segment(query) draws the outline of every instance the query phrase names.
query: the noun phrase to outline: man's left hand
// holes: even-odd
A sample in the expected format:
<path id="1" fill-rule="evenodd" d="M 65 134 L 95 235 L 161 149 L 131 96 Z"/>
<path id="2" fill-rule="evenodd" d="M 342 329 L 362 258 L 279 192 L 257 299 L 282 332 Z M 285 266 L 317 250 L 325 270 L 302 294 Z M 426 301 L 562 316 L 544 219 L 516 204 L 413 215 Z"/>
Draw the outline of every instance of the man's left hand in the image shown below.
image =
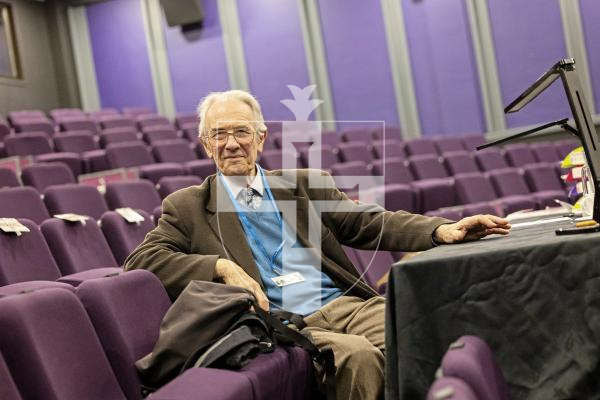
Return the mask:
<path id="1" fill-rule="evenodd" d="M 466 217 L 455 223 L 441 225 L 435 230 L 433 235 L 435 242 L 442 244 L 442 243 L 448 243 L 446 244 L 476 240 L 492 234 L 508 235 L 511 226 L 508 220 L 492 215 L 477 215 Z"/>

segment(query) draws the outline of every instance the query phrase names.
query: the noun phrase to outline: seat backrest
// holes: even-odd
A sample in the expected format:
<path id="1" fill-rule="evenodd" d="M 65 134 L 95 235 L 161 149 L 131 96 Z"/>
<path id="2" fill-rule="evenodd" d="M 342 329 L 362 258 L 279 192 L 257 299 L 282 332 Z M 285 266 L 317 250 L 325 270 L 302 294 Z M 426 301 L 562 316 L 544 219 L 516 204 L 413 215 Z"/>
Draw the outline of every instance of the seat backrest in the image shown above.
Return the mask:
<path id="1" fill-rule="evenodd" d="M 355 253 L 360 265 L 357 266 L 365 281 L 373 288 L 377 290 L 380 286 L 383 277 L 384 279 L 394 262 L 394 260 L 390 252 L 384 251 L 371 251 L 355 249 Z"/>
<path id="2" fill-rule="evenodd" d="M 465 149 L 462 139 L 456 136 L 454 137 L 436 137 L 433 143 L 437 150 L 440 155 L 446 152 L 460 151 L 464 151 Z"/>
<path id="3" fill-rule="evenodd" d="M 421 155 L 416 155 L 408 157 L 409 167 L 415 177 L 419 180 L 439 178 L 446 178 L 449 176 L 446 169 L 441 161 L 440 157 L 435 154 L 423 154 Z"/>
<path id="4" fill-rule="evenodd" d="M 419 155 L 432 154 L 437 155 L 439 154 L 431 139 L 423 138 L 419 139 L 414 139 L 405 141 L 405 150 L 407 154 L 411 156 L 415 155 Z"/>
<path id="5" fill-rule="evenodd" d="M 523 166 L 524 176 L 530 191 L 532 192 L 536 191 L 555 190 L 563 190 L 563 186 L 561 180 L 560 180 L 555 168 L 551 165 L 547 164 L 535 164 L 531 165 Z"/>
<path id="6" fill-rule="evenodd" d="M 189 170 L 189 174 L 200 177 L 204 179 L 209 176 L 216 173 L 216 167 L 215 162 L 211 159 L 206 159 L 202 160 L 196 160 L 186 165 Z"/>
<path id="7" fill-rule="evenodd" d="M 376 140 L 381 140 L 385 139 L 386 141 L 391 140 L 402 140 L 401 130 L 398 126 L 382 125 L 376 127 L 372 129 L 371 134 L 372 138 Z"/>
<path id="8" fill-rule="evenodd" d="M 0 399 L 13 400 L 21 400 L 22 398 L 14 381 L 6 363 L 0 352 L 0 382 L 2 382 L 2 385 L 0 385 Z"/>
<path id="9" fill-rule="evenodd" d="M 106 203 L 102 196 L 95 187 L 75 184 L 65 184 L 63 185 L 57 185 L 47 188 L 44 194 L 44 202 L 51 215 L 67 213 L 72 213 L 90 216 L 95 219 L 99 219 L 104 212 L 109 211 Z"/>
<path id="10" fill-rule="evenodd" d="M 181 139 L 174 140 L 162 141 L 153 144 L 152 151 L 155 158 L 158 162 L 177 162 L 181 163 L 198 159 L 197 158 L 194 152 L 190 147 L 188 141 Z"/>
<path id="11" fill-rule="evenodd" d="M 447 152 L 443 154 L 444 161 L 447 168 L 451 175 L 462 173 L 480 172 L 479 168 L 469 152 L 463 151 L 459 151 Z"/>
<path id="12" fill-rule="evenodd" d="M 38 224 L 42 222 L 50 216 L 37 190 L 31 187 L 15 187 L 0 190 L 0 218 L 27 218 Z"/>
<path id="13" fill-rule="evenodd" d="M 404 184 L 389 184 L 387 185 L 378 187 L 374 190 L 375 202 L 390 211 L 400 211 L 400 210 L 414 213 L 418 211 L 417 200 L 417 193 L 410 185 Z"/>
<path id="14" fill-rule="evenodd" d="M 137 142 L 141 143 L 137 133 L 133 131 L 128 128 L 113 128 L 109 130 L 113 132 L 102 132 L 99 136 L 99 142 L 102 148 L 106 148 L 110 144 L 129 142 Z M 119 129 L 119 131 L 116 130 Z"/>
<path id="15" fill-rule="evenodd" d="M 87 400 L 125 399 L 87 314 L 75 294 L 63 289 L 53 288 L 0 298 L 0 350 L 23 398 L 27 399 L 72 400 L 89 399 Z"/>
<path id="16" fill-rule="evenodd" d="M 304 148 L 300 150 L 300 159 L 303 165 L 308 168 L 316 168 L 324 170 L 330 169 L 332 165 L 338 162 L 337 158 L 333 151 L 332 147 L 327 145 L 323 145 L 319 147 L 315 145 L 308 148 Z M 320 165 L 318 164 L 319 160 L 313 160 L 310 158 L 315 156 L 319 157 Z"/>
<path id="17" fill-rule="evenodd" d="M 68 275 L 96 268 L 116 268 L 118 265 L 106 240 L 101 230 L 94 219 L 88 219 L 86 223 L 65 221 L 61 219 L 54 218 L 45 221 L 40 227 L 57 264 L 63 275 Z"/>
<path id="18" fill-rule="evenodd" d="M 385 176 L 385 184 L 410 184 L 414 179 L 406 161 L 402 158 L 386 157 L 385 161 L 382 159 L 374 160 L 371 165 L 372 167 L 372 175 Z"/>
<path id="19" fill-rule="evenodd" d="M 490 171 L 498 169 L 506 168 L 509 166 L 499 150 L 494 148 L 488 148 L 474 153 L 475 159 L 477 163 L 482 171 Z"/>
<path id="20" fill-rule="evenodd" d="M 372 139 L 371 132 L 373 128 L 365 127 L 356 127 L 352 128 L 348 128 L 341 131 L 340 134 L 344 142 L 353 143 L 361 143 L 364 147 L 364 145 L 369 143 Z"/>
<path id="21" fill-rule="evenodd" d="M 499 400 L 509 400 L 510 398 L 507 385 L 500 368 L 494 357 L 490 348 L 481 338 L 474 336 L 462 336 L 452 344 L 442 359 L 441 369 L 444 376 L 459 378 L 465 381 L 472 388 L 478 399 Z"/>
<path id="22" fill-rule="evenodd" d="M 77 289 L 77 294 L 85 308 L 93 324 L 114 372 L 128 399 L 141 399 L 140 382 L 136 370 L 133 366 L 136 361 L 151 352 L 158 338 L 160 324 L 171 303 L 169 298 L 160 280 L 153 274 L 144 270 L 135 270 L 115 276 L 85 281 Z"/>
<path id="23" fill-rule="evenodd" d="M 548 142 L 541 142 L 537 143 L 531 143 L 530 148 L 537 162 L 544 163 L 556 163 L 561 160 L 561 158 L 558 153 L 555 147 L 552 143 Z"/>
<path id="24" fill-rule="evenodd" d="M 155 143 L 159 141 L 170 140 L 174 140 L 178 139 L 177 133 L 172 127 L 168 126 L 151 126 L 144 129 L 143 136 L 144 141 L 150 144 Z"/>
<path id="25" fill-rule="evenodd" d="M 70 131 L 57 134 L 54 138 L 54 143 L 57 151 L 64 152 L 68 152 L 81 153 L 98 149 L 99 148 L 98 144 L 94 139 L 93 134 L 86 131 Z"/>
<path id="26" fill-rule="evenodd" d="M 468 151 L 476 151 L 476 147 L 486 143 L 486 140 L 483 134 L 479 134 L 481 135 L 462 135 L 461 138 L 464 148 Z"/>
<path id="27" fill-rule="evenodd" d="M 17 156 L 34 155 L 52 153 L 52 148 L 50 142 L 46 133 L 40 132 L 29 132 L 21 134 L 6 137 L 4 141 L 5 145 L 5 151 L 8 156 Z"/>
<path id="28" fill-rule="evenodd" d="M 38 191 L 43 192 L 48 186 L 72 183 L 76 183 L 75 178 L 70 168 L 63 163 L 43 163 L 39 164 L 36 164 L 23 168 L 21 176 L 24 185 L 35 187 Z"/>
<path id="29" fill-rule="evenodd" d="M 49 135 L 54 135 L 54 125 L 46 118 L 35 118 L 33 119 L 21 119 L 13 125 L 17 133 L 18 132 L 43 132 Z"/>
<path id="30" fill-rule="evenodd" d="M 117 115 L 103 115 L 99 117 L 99 121 L 102 129 L 122 127 L 128 127 L 136 129 L 136 125 L 133 119 L 129 117 L 125 116 Z"/>
<path id="31" fill-rule="evenodd" d="M 434 210 L 429 211 L 424 214 L 428 216 L 433 216 L 445 218 L 451 220 L 457 221 L 461 219 L 463 215 L 463 210 L 458 207 L 454 207 L 450 208 L 445 208 Z"/>
<path id="32" fill-rule="evenodd" d="M 159 180 L 157 184 L 159 194 L 161 197 L 163 199 L 172 193 L 176 191 L 190 186 L 199 185 L 202 183 L 202 178 L 192 175 L 184 175 L 182 176 L 170 176 L 164 177 Z"/>
<path id="33" fill-rule="evenodd" d="M 428 392 L 426 400 L 485 400 L 476 395 L 473 390 L 466 382 L 461 379 L 453 377 L 443 377 L 436 380 L 433 384 Z"/>
<path id="34" fill-rule="evenodd" d="M 492 185 L 486 176 L 481 173 L 467 173 L 456 175 L 454 178 L 456 194 L 460 204 L 465 204 L 492 201 L 496 198 L 496 194 Z"/>
<path id="35" fill-rule="evenodd" d="M 6 168 L 0 168 L 0 189 L 7 187 L 16 187 L 20 186 L 20 183 L 16 174 L 12 169 Z"/>
<path id="36" fill-rule="evenodd" d="M 532 164 L 537 162 L 537 161 L 528 145 L 526 144 L 512 144 L 504 146 L 504 155 L 507 161 L 511 166 L 516 167 L 520 167 L 528 164 Z"/>
<path id="37" fill-rule="evenodd" d="M 268 170 L 277 170 L 283 168 L 283 160 L 294 160 L 296 165 L 301 162 L 298 158 L 297 160 L 295 151 L 275 150 L 271 150 L 269 151 L 265 151 L 260 154 L 260 158 L 259 163 L 262 167 Z"/>
<path id="38" fill-rule="evenodd" d="M 10 135 L 11 131 L 11 129 L 7 122 L 5 120 L 1 119 L 0 120 L 0 142 L 2 142 L 6 136 Z"/>
<path id="39" fill-rule="evenodd" d="M 154 111 L 150 108 L 145 106 L 130 106 L 128 107 L 123 107 L 122 110 L 123 115 L 136 118 L 135 117 L 143 115 L 149 115 L 147 114 L 155 115 Z"/>
<path id="40" fill-rule="evenodd" d="M 106 156 L 108 164 L 110 168 L 126 168 L 146 165 L 154 163 L 154 160 L 150 153 L 144 144 L 140 142 L 125 142 L 121 143 L 117 143 L 109 144 L 106 148 Z"/>
<path id="41" fill-rule="evenodd" d="M 117 208 L 128 207 L 136 209 L 141 209 L 151 214 L 155 207 L 161 206 L 161 199 L 153 184 L 150 181 L 141 179 L 136 181 L 127 181 L 110 183 L 106 185 L 105 199 L 110 209 L 113 210 Z"/>
<path id="42" fill-rule="evenodd" d="M 565 158 L 570 152 L 581 145 L 580 141 L 576 139 L 568 138 L 570 139 L 565 139 L 554 142 L 555 147 L 559 155 L 561 160 Z"/>
<path id="43" fill-rule="evenodd" d="M 529 189 L 526 184 L 523 177 L 517 169 L 510 168 L 506 168 L 501 170 L 493 171 L 488 172 L 492 184 L 499 196 L 521 195 L 525 195 L 530 193 Z"/>
<path id="44" fill-rule="evenodd" d="M 181 130 L 188 127 L 193 127 L 191 126 L 198 127 L 198 117 L 196 113 L 190 112 L 181 112 L 176 114 L 175 121 L 176 127 Z"/>
<path id="45" fill-rule="evenodd" d="M 378 159 L 389 158 L 393 157 L 398 158 L 405 158 L 406 154 L 404 148 L 404 143 L 399 140 L 388 139 L 384 140 L 376 140 L 372 145 L 372 152 L 374 157 Z"/>
<path id="46" fill-rule="evenodd" d="M 23 232 L 19 237 L 14 233 L 10 233 L 0 232 L 0 285 L 5 285 L 20 282 L 35 280 L 48 280 L 53 281 L 60 277 L 60 273 L 47 244 L 38 226 L 31 221 L 26 219 L 19 219 L 19 222 L 29 228 L 30 232 Z"/>
<path id="47" fill-rule="evenodd" d="M 462 212 L 463 217 L 471 216 L 481 214 L 488 214 L 497 215 L 501 216 L 502 212 L 498 207 L 498 205 L 493 205 L 489 203 L 477 203 L 475 204 L 469 204 L 464 206 Z"/>
<path id="48" fill-rule="evenodd" d="M 61 131 L 87 131 L 94 135 L 98 133 L 98 128 L 95 122 L 91 120 L 84 116 L 82 117 L 81 116 L 77 117 L 62 118 L 59 125 Z"/>
<path id="49" fill-rule="evenodd" d="M 343 162 L 358 161 L 362 161 L 368 165 L 373 159 L 372 153 L 367 150 L 365 143 L 361 142 L 350 142 L 348 143 L 340 143 L 338 146 L 338 158 Z"/>
<path id="50" fill-rule="evenodd" d="M 154 224 L 150 215 L 141 209 L 136 211 L 144 217 L 144 221 L 139 223 L 129 223 L 119 214 L 113 211 L 108 211 L 102 216 L 100 225 L 105 238 L 118 264 L 122 266 L 126 258 L 143 240 L 148 232 L 154 228 Z"/>

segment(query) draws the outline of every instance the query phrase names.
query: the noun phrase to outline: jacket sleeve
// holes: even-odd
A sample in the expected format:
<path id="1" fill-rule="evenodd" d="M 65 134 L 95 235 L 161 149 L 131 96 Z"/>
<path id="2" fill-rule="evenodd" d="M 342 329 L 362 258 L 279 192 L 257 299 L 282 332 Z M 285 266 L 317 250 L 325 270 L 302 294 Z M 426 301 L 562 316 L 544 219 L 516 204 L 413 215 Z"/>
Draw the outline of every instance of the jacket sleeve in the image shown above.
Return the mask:
<path id="1" fill-rule="evenodd" d="M 145 236 L 144 241 L 126 258 L 124 266 L 125 270 L 140 269 L 146 269 L 158 276 L 166 288 L 171 299 L 175 299 L 191 280 L 213 281 L 214 277 L 214 268 L 219 255 L 210 255 L 190 254 L 191 246 L 190 233 L 177 206 L 168 198 L 163 201 L 163 213 L 158 226 Z"/>
<path id="2" fill-rule="evenodd" d="M 429 217 L 404 211 L 391 212 L 376 204 L 358 203 L 348 198 L 346 194 L 337 189 L 331 176 L 327 174 L 323 176 L 326 188 L 311 192 L 311 198 L 317 197 L 326 200 L 328 211 L 322 213 L 323 222 L 334 234 L 339 242 L 350 247 L 366 250 L 413 251 L 423 251 L 433 247 L 432 235 L 437 227 L 453 221 L 437 217 Z"/>

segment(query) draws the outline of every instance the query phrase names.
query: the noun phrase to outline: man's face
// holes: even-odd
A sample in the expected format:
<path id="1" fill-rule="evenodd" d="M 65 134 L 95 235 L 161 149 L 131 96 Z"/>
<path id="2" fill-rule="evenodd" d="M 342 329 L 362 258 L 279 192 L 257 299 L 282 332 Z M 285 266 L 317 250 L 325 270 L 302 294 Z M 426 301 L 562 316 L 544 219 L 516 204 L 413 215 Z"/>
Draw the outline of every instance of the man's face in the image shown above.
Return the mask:
<path id="1" fill-rule="evenodd" d="M 214 160 L 219 170 L 225 175 L 249 176 L 254 174 L 257 156 L 263 149 L 264 138 L 256 130 L 255 117 L 250 106 L 240 101 L 234 100 L 227 100 L 213 104 L 206 115 L 207 136 L 203 141 L 207 154 Z"/>

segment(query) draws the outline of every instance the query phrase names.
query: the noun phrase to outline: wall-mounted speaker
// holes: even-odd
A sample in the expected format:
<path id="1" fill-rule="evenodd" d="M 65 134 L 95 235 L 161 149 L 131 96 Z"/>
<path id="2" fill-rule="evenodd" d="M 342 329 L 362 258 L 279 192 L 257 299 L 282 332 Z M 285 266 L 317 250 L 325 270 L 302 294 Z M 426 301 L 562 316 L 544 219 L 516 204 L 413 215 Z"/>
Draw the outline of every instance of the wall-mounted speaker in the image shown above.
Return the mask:
<path id="1" fill-rule="evenodd" d="M 204 15 L 203 9 L 200 0 L 160 0 L 167 22 L 170 27 L 177 26 L 198 26 L 202 23 Z"/>

